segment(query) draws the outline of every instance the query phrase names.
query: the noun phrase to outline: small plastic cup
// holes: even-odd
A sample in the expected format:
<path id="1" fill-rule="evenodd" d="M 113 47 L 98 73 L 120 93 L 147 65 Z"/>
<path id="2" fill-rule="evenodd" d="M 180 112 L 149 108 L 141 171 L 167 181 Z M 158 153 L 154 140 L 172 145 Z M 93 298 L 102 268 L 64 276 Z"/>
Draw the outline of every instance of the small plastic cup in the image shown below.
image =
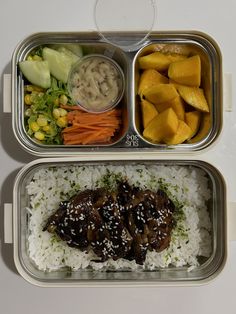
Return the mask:
<path id="1" fill-rule="evenodd" d="M 120 65 L 112 59 L 106 56 L 98 54 L 91 54 L 80 59 L 77 63 L 73 65 L 69 75 L 68 84 L 68 89 L 73 100 L 82 110 L 94 113 L 101 113 L 112 109 L 120 103 L 124 93 L 124 75 Z"/>
<path id="2" fill-rule="evenodd" d="M 133 51 L 140 47 L 145 41 L 152 30 L 155 21 L 156 13 L 156 8 L 154 0 L 96 0 L 94 11 L 94 17 L 96 28 L 100 35 L 105 41 L 117 46 L 126 51 Z"/>

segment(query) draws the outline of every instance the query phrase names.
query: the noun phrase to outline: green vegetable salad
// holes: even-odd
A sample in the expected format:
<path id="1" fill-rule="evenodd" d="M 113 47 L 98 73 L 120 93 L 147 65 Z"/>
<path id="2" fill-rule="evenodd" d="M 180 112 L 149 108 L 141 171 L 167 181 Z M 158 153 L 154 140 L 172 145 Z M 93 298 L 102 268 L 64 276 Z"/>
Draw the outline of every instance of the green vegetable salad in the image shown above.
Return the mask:
<path id="1" fill-rule="evenodd" d="M 62 144 L 62 139 L 61 132 L 68 124 L 66 107 L 74 104 L 68 92 L 67 85 L 68 76 L 72 65 L 82 57 L 83 53 L 80 45 L 76 44 L 66 44 L 64 45 L 55 45 L 52 47 L 40 47 L 27 56 L 27 59 L 19 63 L 20 69 L 27 80 L 24 89 L 24 95 L 25 113 L 24 121 L 26 130 L 28 135 L 40 143 L 49 145 Z M 60 107 L 65 106 L 65 109 Z"/>

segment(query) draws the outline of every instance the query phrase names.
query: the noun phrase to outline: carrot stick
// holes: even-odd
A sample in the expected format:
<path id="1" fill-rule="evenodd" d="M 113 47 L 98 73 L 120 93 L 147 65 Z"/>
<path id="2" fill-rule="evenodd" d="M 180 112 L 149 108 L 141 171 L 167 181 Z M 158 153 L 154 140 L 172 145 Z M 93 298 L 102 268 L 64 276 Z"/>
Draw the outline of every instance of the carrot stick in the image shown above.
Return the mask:
<path id="1" fill-rule="evenodd" d="M 120 116 L 121 112 L 116 109 L 99 114 L 94 114 L 78 110 L 78 106 L 74 111 L 72 108 L 75 106 L 61 105 L 62 108 L 72 110 L 68 112 L 67 117 L 68 122 L 69 126 L 62 131 L 63 139 L 65 145 L 84 145 L 110 142 L 112 137 L 120 126 L 121 122 Z"/>

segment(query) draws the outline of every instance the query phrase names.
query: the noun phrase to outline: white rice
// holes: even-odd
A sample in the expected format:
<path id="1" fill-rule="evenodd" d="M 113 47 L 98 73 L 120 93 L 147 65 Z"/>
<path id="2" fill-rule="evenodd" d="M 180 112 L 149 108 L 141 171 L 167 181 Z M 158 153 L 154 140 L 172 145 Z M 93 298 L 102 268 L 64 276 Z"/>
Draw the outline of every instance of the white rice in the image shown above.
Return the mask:
<path id="1" fill-rule="evenodd" d="M 57 270 L 62 267 L 68 267 L 74 270 L 89 268 L 98 270 L 115 269 L 146 269 L 151 270 L 170 266 L 177 267 L 186 266 L 191 269 L 199 265 L 199 256 L 209 257 L 212 249 L 211 238 L 211 224 L 206 204 L 212 195 L 208 187 L 208 180 L 203 171 L 194 167 L 144 165 L 137 165 L 81 166 L 55 167 L 41 169 L 36 172 L 27 188 L 30 199 L 29 213 L 30 211 L 28 246 L 29 256 L 40 270 L 47 271 Z M 110 186 L 115 180 L 115 174 L 127 179 L 129 183 L 144 188 L 148 188 L 155 191 L 159 188 L 165 188 L 170 198 L 182 206 L 182 208 L 177 215 L 177 223 L 172 232 L 171 242 L 168 248 L 160 253 L 148 251 L 145 262 L 141 267 L 134 262 L 123 259 L 116 261 L 110 259 L 102 264 L 91 261 L 96 257 L 92 251 L 82 252 L 75 248 L 70 248 L 67 244 L 48 232 L 42 230 L 49 216 L 56 211 L 61 200 L 66 200 L 77 192 L 88 188 L 93 189 L 103 186 L 105 177 L 109 179 Z"/>

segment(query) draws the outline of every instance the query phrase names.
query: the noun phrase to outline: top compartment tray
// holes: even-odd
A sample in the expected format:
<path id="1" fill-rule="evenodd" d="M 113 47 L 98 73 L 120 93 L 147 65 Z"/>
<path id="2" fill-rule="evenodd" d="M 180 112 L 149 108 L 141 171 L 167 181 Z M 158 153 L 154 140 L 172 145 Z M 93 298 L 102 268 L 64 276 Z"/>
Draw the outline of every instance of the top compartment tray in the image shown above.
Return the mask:
<path id="1" fill-rule="evenodd" d="M 23 41 L 19 44 L 14 53 L 12 61 L 12 109 L 13 129 L 16 137 L 22 147 L 32 154 L 38 156 L 62 156 L 77 155 L 81 153 L 90 153 L 124 152 L 129 151 L 147 153 L 145 152 L 160 153 L 194 153 L 202 150 L 213 144 L 220 133 L 222 126 L 222 63 L 220 50 L 214 40 L 205 34 L 196 32 L 152 32 L 140 48 L 130 53 L 103 41 L 97 33 L 42 33 L 34 34 Z M 58 44 L 67 44 L 69 43 L 77 43 L 81 45 L 84 51 L 89 51 L 89 53 L 102 54 L 114 59 L 120 66 L 124 72 L 125 80 L 125 88 L 124 95 L 119 105 L 122 123 L 120 128 L 115 134 L 109 143 L 77 145 L 47 145 L 35 140 L 28 135 L 25 126 L 24 86 L 26 82 L 19 68 L 19 62 L 25 60 L 30 53 L 37 47 Z M 167 54 L 180 54 L 190 56 L 195 55 L 199 55 L 201 60 L 201 87 L 204 91 L 206 99 L 210 109 L 209 114 L 202 113 L 202 121 L 200 127 L 199 135 L 196 140 L 190 142 L 186 141 L 182 144 L 174 145 L 169 145 L 162 143 L 157 143 L 147 140 L 143 135 L 143 129 L 140 105 L 140 99 L 138 95 L 138 88 L 140 75 L 141 71 L 138 64 L 138 58 L 155 51 L 161 51 Z M 112 35 L 120 37 L 125 41 L 129 41 L 132 36 L 141 36 L 137 33 L 113 33 Z"/>

